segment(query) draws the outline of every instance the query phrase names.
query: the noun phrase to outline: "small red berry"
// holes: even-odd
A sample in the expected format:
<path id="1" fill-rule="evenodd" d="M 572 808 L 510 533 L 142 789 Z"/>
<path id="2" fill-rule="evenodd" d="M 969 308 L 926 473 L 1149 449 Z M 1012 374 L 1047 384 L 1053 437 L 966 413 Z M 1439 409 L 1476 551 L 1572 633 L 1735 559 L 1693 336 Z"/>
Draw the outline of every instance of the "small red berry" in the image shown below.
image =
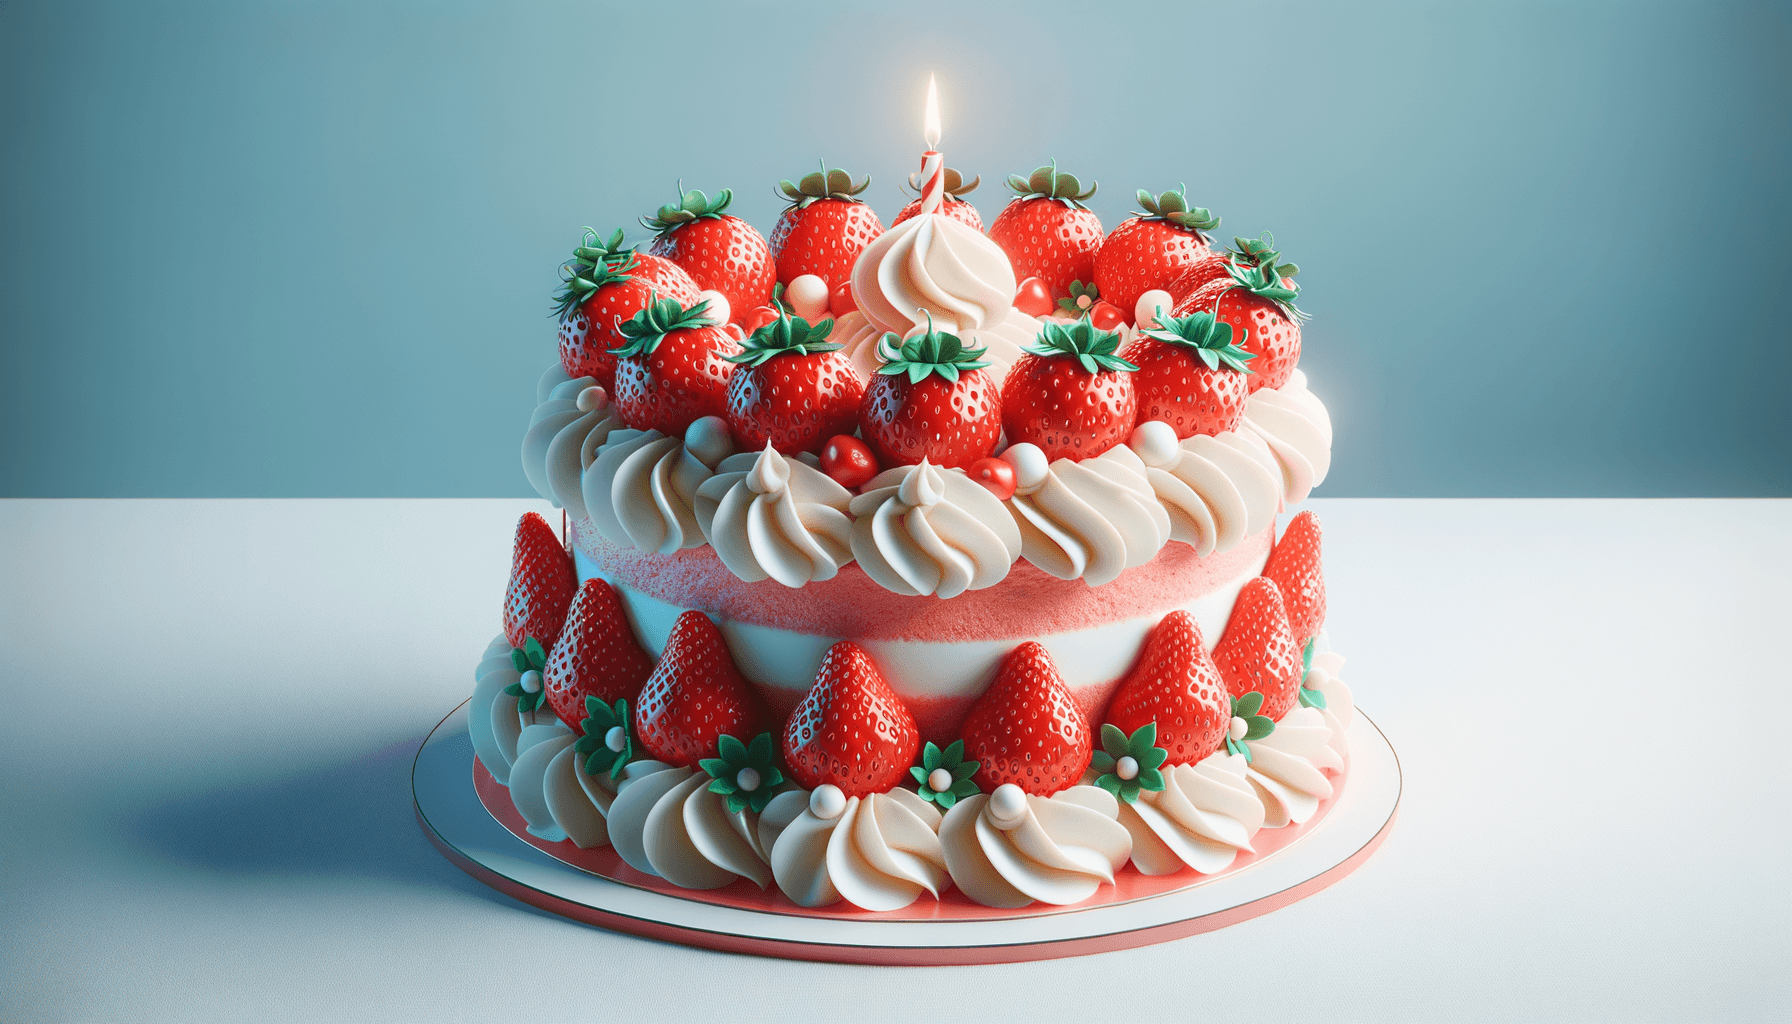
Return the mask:
<path id="1" fill-rule="evenodd" d="M 1090 311 L 1090 317 L 1093 324 L 1098 330 L 1109 331 L 1115 330 L 1119 325 L 1126 322 L 1126 316 L 1119 308 L 1106 301 L 1097 301 Z"/>
<path id="2" fill-rule="evenodd" d="M 751 334 L 759 328 L 778 319 L 779 311 L 776 307 L 768 305 L 752 308 L 737 321 L 745 334 Z"/>
<path id="3" fill-rule="evenodd" d="M 869 446 L 859 439 L 849 435 L 836 435 L 828 440 L 821 453 L 821 467 L 827 475 L 842 486 L 855 491 L 879 473 L 879 465 Z"/>
<path id="4" fill-rule="evenodd" d="M 1036 317 L 1048 315 L 1056 308 L 1049 290 L 1043 281 L 1037 277 L 1027 277 L 1020 282 L 1013 303 L 1014 307 L 1029 316 Z"/>
<path id="5" fill-rule="evenodd" d="M 1009 462 L 997 457 L 985 457 L 974 462 L 966 468 L 970 479 L 984 487 L 1000 500 L 1005 501 L 1014 495 L 1016 488 L 1016 479 L 1013 467 Z"/>
<path id="6" fill-rule="evenodd" d="M 832 292 L 829 299 L 829 311 L 836 319 L 858 309 L 850 280 L 839 283 Z"/>

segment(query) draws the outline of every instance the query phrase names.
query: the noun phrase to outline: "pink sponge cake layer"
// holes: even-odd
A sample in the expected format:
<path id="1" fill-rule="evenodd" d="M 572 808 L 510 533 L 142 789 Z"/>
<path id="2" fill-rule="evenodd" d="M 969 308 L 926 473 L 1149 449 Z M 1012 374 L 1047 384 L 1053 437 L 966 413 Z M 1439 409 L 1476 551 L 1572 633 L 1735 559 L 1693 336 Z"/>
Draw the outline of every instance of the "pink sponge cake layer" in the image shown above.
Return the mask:
<path id="1" fill-rule="evenodd" d="M 585 519 L 573 521 L 574 552 L 581 581 L 598 575 L 616 585 L 643 647 L 657 657 L 678 614 L 696 608 L 716 619 L 742 673 L 759 687 L 776 719 L 781 721 L 808 690 L 826 647 L 846 638 L 865 648 L 909 707 L 925 738 L 948 741 L 1009 650 L 1029 639 L 1042 643 L 1086 713 L 1095 719 L 1134 660 L 1147 633 L 1169 611 L 1187 608 L 1194 616 L 1210 649 L 1218 640 L 1240 588 L 1263 570 L 1275 531 L 1267 528 L 1229 551 L 1201 559 L 1189 545 L 1172 541 L 1153 560 L 1100 587 L 1053 578 L 1024 560 L 1016 563 L 1002 583 L 947 599 L 899 596 L 884 589 L 851 562 L 835 578 L 792 589 L 770 580 L 748 583 L 735 576 L 707 546 L 662 556 L 608 543 Z"/>

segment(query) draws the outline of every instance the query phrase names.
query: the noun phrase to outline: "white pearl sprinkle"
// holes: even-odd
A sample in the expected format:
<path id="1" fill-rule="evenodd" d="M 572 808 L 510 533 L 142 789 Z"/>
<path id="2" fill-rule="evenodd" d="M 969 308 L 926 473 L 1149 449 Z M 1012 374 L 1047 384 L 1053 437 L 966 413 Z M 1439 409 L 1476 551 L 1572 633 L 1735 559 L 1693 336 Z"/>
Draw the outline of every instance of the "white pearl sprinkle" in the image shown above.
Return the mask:
<path id="1" fill-rule="evenodd" d="M 1122 781 L 1129 781 L 1136 778 L 1139 773 L 1139 766 L 1137 760 L 1128 754 L 1118 759 L 1115 766 L 1115 773 Z"/>
<path id="2" fill-rule="evenodd" d="M 791 281 L 783 293 L 783 300 L 794 315 L 814 324 L 827 312 L 830 297 L 826 281 L 817 275 L 800 275 Z"/>
<path id="3" fill-rule="evenodd" d="M 824 820 L 833 820 L 843 814 L 846 806 L 846 798 L 841 790 L 833 784 L 824 783 L 816 788 L 811 794 L 809 808 L 814 817 Z"/>
<path id="4" fill-rule="evenodd" d="M 1229 737 L 1235 741 L 1242 741 L 1247 733 L 1249 728 L 1248 724 L 1244 718 L 1235 716 L 1232 720 L 1229 729 Z"/>
<path id="5" fill-rule="evenodd" d="M 1141 329 L 1153 329 L 1157 324 L 1157 314 L 1160 307 L 1165 317 L 1170 316 L 1175 301 L 1170 292 L 1158 289 L 1143 292 L 1135 304 L 1134 322 Z"/>
<path id="6" fill-rule="evenodd" d="M 927 782 L 930 789 L 935 792 L 945 792 L 951 788 L 954 781 L 951 772 L 943 768 L 935 768 L 928 776 Z"/>
<path id="7" fill-rule="evenodd" d="M 704 290 L 699 293 L 699 299 L 709 303 L 707 315 L 713 323 L 720 324 L 726 323 L 733 317 L 728 298 L 718 291 L 712 290 Z"/>
<path id="8" fill-rule="evenodd" d="M 1028 808 L 1026 794 L 1017 786 L 1011 783 L 1006 783 L 997 787 L 991 795 L 987 806 L 991 823 L 1000 829 L 1011 829 L 1018 826 L 1025 820 Z"/>
<path id="9" fill-rule="evenodd" d="M 604 738 L 605 745 L 609 750 L 619 753 L 623 751 L 627 745 L 627 732 L 622 726 L 614 726 L 607 731 Z"/>
<path id="10" fill-rule="evenodd" d="M 758 788 L 762 780 L 759 772 L 751 767 L 745 767 L 740 770 L 736 778 L 736 787 L 743 792 L 753 792 Z"/>
<path id="11" fill-rule="evenodd" d="M 542 677 L 539 671 L 531 669 L 521 674 L 520 685 L 522 690 L 526 693 L 532 694 L 540 692 L 542 688 Z"/>

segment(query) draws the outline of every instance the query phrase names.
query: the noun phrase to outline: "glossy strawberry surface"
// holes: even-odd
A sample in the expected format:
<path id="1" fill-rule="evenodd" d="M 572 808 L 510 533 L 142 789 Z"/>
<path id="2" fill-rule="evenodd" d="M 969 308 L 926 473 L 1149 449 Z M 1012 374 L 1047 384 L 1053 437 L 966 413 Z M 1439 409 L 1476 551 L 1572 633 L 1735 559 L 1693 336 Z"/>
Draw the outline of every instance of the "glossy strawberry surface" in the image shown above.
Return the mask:
<path id="1" fill-rule="evenodd" d="M 561 366 L 573 378 L 592 376 L 607 390 L 614 390 L 617 359 L 610 351 L 627 341 L 616 328 L 647 306 L 651 295 L 688 305 L 697 302 L 701 288 L 680 266 L 658 256 L 637 252 L 634 267 L 627 272 L 630 280 L 606 284 L 570 311 L 558 326 Z"/>
<path id="2" fill-rule="evenodd" d="M 779 355 L 757 365 L 738 365 L 728 387 L 727 419 L 738 450 L 763 450 L 768 443 L 784 455 L 818 450 L 828 438 L 854 430 L 865 386 L 849 359 L 837 352 Z"/>
<path id="3" fill-rule="evenodd" d="M 1101 297 L 1123 311 L 1129 320 L 1140 295 L 1154 289 L 1170 290 L 1172 284 L 1211 251 L 1201 234 L 1162 219 L 1134 217 L 1122 222 L 1106 237 L 1094 259 L 1093 278 Z"/>
<path id="4" fill-rule="evenodd" d="M 1240 347 L 1256 356 L 1250 363 L 1249 388 L 1252 393 L 1264 387 L 1279 388 L 1290 378 L 1299 360 L 1301 345 L 1300 326 L 1281 304 L 1240 287 L 1229 276 L 1210 281 L 1177 304 L 1175 315 L 1179 316 L 1198 311 L 1212 311 L 1218 320 L 1232 325 Z"/>
<path id="5" fill-rule="evenodd" d="M 549 703 L 560 719 L 577 733 L 584 732 L 580 723 L 587 716 L 585 697 L 594 696 L 609 706 L 621 698 L 633 705 L 641 688 L 653 669 L 653 661 L 636 640 L 615 590 L 603 579 L 594 577 L 580 585 L 568 612 L 562 632 L 549 653 L 542 681 Z"/>
<path id="6" fill-rule="evenodd" d="M 1199 434 L 1214 435 L 1235 429 L 1242 419 L 1249 393 L 1248 375 L 1228 367 L 1209 367 L 1189 348 L 1141 336 L 1120 351 L 1122 358 L 1140 367 L 1131 376 L 1137 400 L 1137 422 L 1159 420 L 1170 424 L 1179 439 Z"/>
<path id="7" fill-rule="evenodd" d="M 1122 681 L 1111 702 L 1105 720 L 1130 735 L 1145 724 L 1156 723 L 1156 745 L 1168 752 L 1168 764 L 1193 764 L 1220 748 L 1232 717 L 1229 692 L 1223 677 L 1207 652 L 1198 626 L 1188 611 L 1178 610 L 1167 615 L 1148 635 L 1138 662 Z"/>
<path id="8" fill-rule="evenodd" d="M 1095 457 L 1127 439 L 1136 425 L 1137 399 L 1130 373 L 1114 371 L 1091 373 L 1073 358 L 1025 353 L 1013 363 L 1002 387 L 1002 425 L 1009 443 L 1029 442 L 1040 447 L 1048 459 L 1066 458 L 1080 460 Z"/>
<path id="9" fill-rule="evenodd" d="M 683 268 L 698 288 L 715 290 L 728 299 L 733 321 L 739 323 L 749 310 L 769 304 L 776 277 L 775 266 L 766 239 L 747 222 L 731 215 L 703 218 L 676 227 L 659 235 L 648 249 L 649 254 L 667 259 Z"/>
<path id="10" fill-rule="evenodd" d="M 516 530 L 513 547 L 513 563 L 506 591 L 503 616 L 504 635 L 513 648 L 520 648 L 533 636 L 545 651 L 560 636 L 577 584 L 572 561 L 554 531 L 538 513 L 528 512 L 521 517 Z"/>
<path id="11" fill-rule="evenodd" d="M 625 423 L 636 430 L 656 429 L 668 435 L 681 435 L 692 421 L 705 416 L 726 414 L 728 386 L 737 366 L 726 358 L 741 351 L 739 343 L 719 326 L 678 329 L 665 334 L 652 352 L 621 358 L 616 368 L 615 401 Z"/>
<path id="12" fill-rule="evenodd" d="M 1259 576 L 1248 582 L 1239 594 L 1222 637 L 1212 653 L 1214 661 L 1234 698 L 1253 691 L 1264 695 L 1260 714 L 1278 722 L 1295 704 L 1302 674 L 1302 652 L 1291 631 L 1279 588 L 1272 580 Z"/>
<path id="13" fill-rule="evenodd" d="M 731 735 L 745 743 L 766 730 L 765 716 L 757 696 L 738 671 L 717 626 L 700 611 L 686 611 L 676 620 L 656 668 L 639 693 L 634 725 L 642 747 L 650 757 L 681 768 L 695 765 L 700 759 L 717 756 L 719 736 Z"/>
<path id="14" fill-rule="evenodd" d="M 1017 279 L 1038 277 L 1054 299 L 1068 296 L 1072 281 L 1092 282 L 1094 278 L 1094 258 L 1104 239 L 1100 219 L 1090 210 L 1073 208 L 1058 200 L 1046 198 L 1017 198 L 1008 204 L 989 227 L 988 235 L 1008 256 Z"/>
<path id="15" fill-rule="evenodd" d="M 982 369 L 960 373 L 956 382 L 934 375 L 913 383 L 903 376 L 875 375 L 865 390 L 857 418 L 861 435 L 882 467 L 920 463 L 923 458 L 940 467 L 961 467 L 989 455 L 1002 429 L 1000 395 L 988 374 Z"/>
<path id="16" fill-rule="evenodd" d="M 1263 571 L 1264 576 L 1274 581 L 1283 597 L 1290 628 L 1298 646 L 1304 649 L 1306 641 L 1317 636 L 1324 623 L 1326 611 L 1326 596 L 1321 562 L 1322 548 L 1322 533 L 1319 519 L 1313 511 L 1307 509 L 1292 519 L 1277 542 Z"/>
<path id="17" fill-rule="evenodd" d="M 1044 648 L 1031 640 L 1018 646 L 1003 660 L 991 685 L 978 699 L 962 727 L 966 757 L 981 763 L 974 780 L 985 793 L 1010 782 L 1031 795 L 1048 796 L 1077 783 L 1090 762 L 1092 736 L 1088 723 Z"/>
<path id="18" fill-rule="evenodd" d="M 869 655 L 856 645 L 844 640 L 828 648 L 811 689 L 791 714 L 782 733 L 782 751 L 794 779 L 808 790 L 827 782 L 839 787 L 847 798 L 885 792 L 906 778 L 920 742 L 917 727 L 907 708 L 883 678 Z"/>
<path id="19" fill-rule="evenodd" d="M 884 226 L 874 211 L 864 203 L 843 199 L 821 198 L 802 206 L 792 206 L 779 217 L 770 239 L 770 249 L 776 264 L 778 281 L 787 285 L 801 275 L 812 274 L 822 278 L 830 291 L 850 278 L 853 265 L 864 248 L 884 232 Z"/>

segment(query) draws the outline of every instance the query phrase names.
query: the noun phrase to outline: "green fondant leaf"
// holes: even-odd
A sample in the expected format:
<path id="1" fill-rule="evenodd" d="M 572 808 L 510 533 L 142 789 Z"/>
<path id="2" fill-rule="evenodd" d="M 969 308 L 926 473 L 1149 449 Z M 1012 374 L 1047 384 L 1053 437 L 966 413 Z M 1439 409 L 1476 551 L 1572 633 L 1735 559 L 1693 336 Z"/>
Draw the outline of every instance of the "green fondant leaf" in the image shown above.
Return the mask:
<path id="1" fill-rule="evenodd" d="M 1137 781 L 1144 790 L 1155 792 L 1161 792 L 1165 787 L 1166 783 L 1162 772 L 1155 768 L 1142 770 L 1137 777 Z"/>
<path id="2" fill-rule="evenodd" d="M 1238 717 L 1248 718 L 1257 714 L 1262 705 L 1264 698 L 1262 692 L 1250 691 L 1241 697 L 1237 698 L 1234 707 L 1234 714 Z"/>
<path id="3" fill-rule="evenodd" d="M 744 744 L 733 736 L 724 733 L 718 739 L 718 751 L 721 759 L 729 766 L 745 767 L 749 762 L 748 751 Z"/>
<path id="4" fill-rule="evenodd" d="M 1122 784 L 1118 777 L 1112 774 L 1101 774 L 1096 781 L 1096 785 L 1118 798 L 1122 797 Z"/>
<path id="5" fill-rule="evenodd" d="M 1112 772 L 1116 765 L 1116 758 L 1105 751 L 1094 751 L 1091 757 L 1091 768 L 1098 772 Z"/>
<path id="6" fill-rule="evenodd" d="M 1260 740 L 1270 735 L 1274 730 L 1274 721 L 1264 716 L 1254 715 L 1248 719 L 1248 727 L 1244 739 L 1248 741 Z"/>
<path id="7" fill-rule="evenodd" d="M 910 771 L 912 776 L 920 786 L 924 789 L 928 787 L 928 778 L 931 773 L 931 769 L 927 768 L 924 764 L 920 766 L 911 766 Z"/>
<path id="8" fill-rule="evenodd" d="M 721 758 L 705 758 L 699 760 L 699 767 L 714 779 L 720 779 L 730 774 L 728 762 Z"/>
<path id="9" fill-rule="evenodd" d="M 526 656 L 523 650 L 518 648 L 512 648 L 511 653 L 511 659 L 513 666 L 519 673 L 528 671 L 530 667 Z"/>
<path id="10" fill-rule="evenodd" d="M 537 670 L 544 670 L 546 663 L 546 652 L 538 640 L 534 636 L 526 637 L 524 652 L 531 667 Z"/>
<path id="11" fill-rule="evenodd" d="M 1127 755 L 1130 749 L 1127 735 L 1115 725 L 1110 723 L 1102 725 L 1101 738 L 1103 751 L 1112 758 L 1116 758 Z"/>

